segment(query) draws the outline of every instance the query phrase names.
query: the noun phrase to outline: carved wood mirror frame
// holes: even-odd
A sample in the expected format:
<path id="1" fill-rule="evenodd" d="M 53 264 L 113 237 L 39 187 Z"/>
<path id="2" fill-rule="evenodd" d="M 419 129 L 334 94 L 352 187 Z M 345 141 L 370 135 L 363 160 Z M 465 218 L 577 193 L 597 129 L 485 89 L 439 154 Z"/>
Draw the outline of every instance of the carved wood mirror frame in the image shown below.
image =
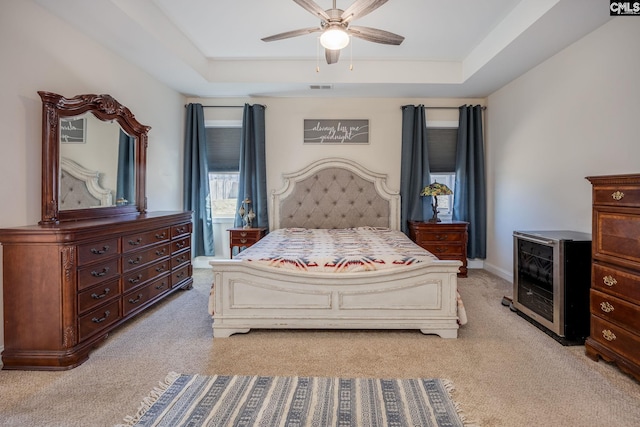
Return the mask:
<path id="1" fill-rule="evenodd" d="M 150 127 L 139 123 L 129 109 L 121 104 L 109 95 L 86 94 L 68 98 L 49 92 L 39 91 L 42 102 L 42 205 L 40 224 L 54 224 L 58 222 L 113 217 L 123 215 L 145 213 L 147 208 L 146 195 L 146 152 Z M 125 133 L 135 138 L 135 203 L 130 205 L 68 210 L 59 210 L 60 164 L 60 119 L 77 116 L 89 112 L 102 121 L 116 121 Z M 114 145 L 117 150 L 117 140 Z"/>

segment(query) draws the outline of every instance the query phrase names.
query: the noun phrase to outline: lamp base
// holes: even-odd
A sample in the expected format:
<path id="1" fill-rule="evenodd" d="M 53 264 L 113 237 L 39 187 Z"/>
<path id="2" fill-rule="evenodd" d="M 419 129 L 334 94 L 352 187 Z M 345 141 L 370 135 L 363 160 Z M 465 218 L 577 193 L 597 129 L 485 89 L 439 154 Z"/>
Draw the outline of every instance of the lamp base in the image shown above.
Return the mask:
<path id="1" fill-rule="evenodd" d="M 431 223 L 436 223 L 441 222 L 441 219 L 437 217 L 436 217 L 429 219 L 428 222 Z"/>

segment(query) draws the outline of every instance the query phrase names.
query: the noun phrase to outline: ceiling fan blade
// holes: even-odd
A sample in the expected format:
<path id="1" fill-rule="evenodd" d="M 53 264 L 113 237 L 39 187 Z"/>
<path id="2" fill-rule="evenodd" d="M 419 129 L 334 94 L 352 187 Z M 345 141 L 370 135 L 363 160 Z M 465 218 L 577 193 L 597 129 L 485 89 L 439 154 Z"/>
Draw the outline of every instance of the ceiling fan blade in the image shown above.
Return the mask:
<path id="1" fill-rule="evenodd" d="M 327 64 L 330 64 L 337 63 L 339 59 L 340 54 L 340 50 L 337 50 L 325 49 L 325 56 Z"/>
<path id="2" fill-rule="evenodd" d="M 311 28 L 300 29 L 281 33 L 277 34 L 267 37 L 260 39 L 263 41 L 268 42 L 285 39 L 300 36 L 309 34 L 321 31 L 321 27 L 309 27 Z"/>
<path id="3" fill-rule="evenodd" d="M 374 28 L 358 26 L 350 26 L 347 30 L 348 33 L 355 37 L 357 37 L 367 41 L 383 44 L 394 45 L 400 45 L 404 39 L 404 37 L 387 31 Z"/>
<path id="4" fill-rule="evenodd" d="M 352 4 L 343 12 L 341 17 L 344 22 L 349 22 L 356 19 L 364 16 L 370 13 L 378 8 L 387 2 L 389 0 L 357 0 Z"/>
<path id="5" fill-rule="evenodd" d="M 297 4 L 309 12 L 316 16 L 320 16 L 319 17 L 327 22 L 330 18 L 326 11 L 320 7 L 317 3 L 312 0 L 292 0 Z"/>

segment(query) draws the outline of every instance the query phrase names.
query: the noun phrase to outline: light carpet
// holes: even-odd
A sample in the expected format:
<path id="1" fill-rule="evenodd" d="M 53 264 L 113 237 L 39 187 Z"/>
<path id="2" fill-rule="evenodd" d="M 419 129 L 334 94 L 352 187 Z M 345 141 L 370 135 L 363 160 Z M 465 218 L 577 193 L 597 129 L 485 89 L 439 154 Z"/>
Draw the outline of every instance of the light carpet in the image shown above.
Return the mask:
<path id="1" fill-rule="evenodd" d="M 438 379 L 395 379 L 299 377 L 181 375 L 172 372 L 143 402 L 135 416 L 126 417 L 124 426 L 148 427 L 153 426 L 297 426 L 361 426 L 382 427 L 423 426 L 453 427 L 465 425 L 458 406 L 450 397 L 452 386 L 449 381 Z"/>

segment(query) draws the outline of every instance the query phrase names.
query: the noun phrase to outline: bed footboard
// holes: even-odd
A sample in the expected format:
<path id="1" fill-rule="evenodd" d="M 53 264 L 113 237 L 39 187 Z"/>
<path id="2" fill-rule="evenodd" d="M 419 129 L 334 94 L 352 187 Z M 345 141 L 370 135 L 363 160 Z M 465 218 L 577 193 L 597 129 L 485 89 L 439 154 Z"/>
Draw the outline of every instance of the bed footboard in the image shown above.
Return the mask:
<path id="1" fill-rule="evenodd" d="M 210 310 L 213 317 L 213 338 L 228 337 L 235 333 L 243 333 L 255 328 L 270 329 L 418 329 L 425 334 L 435 334 L 445 338 L 456 338 L 458 328 L 457 305 L 457 273 L 461 263 L 457 261 L 439 261 L 417 264 L 408 268 L 371 272 L 337 274 L 333 273 L 306 273 L 303 277 L 294 272 L 255 265 L 239 260 L 212 260 L 214 282 L 210 299 Z"/>

